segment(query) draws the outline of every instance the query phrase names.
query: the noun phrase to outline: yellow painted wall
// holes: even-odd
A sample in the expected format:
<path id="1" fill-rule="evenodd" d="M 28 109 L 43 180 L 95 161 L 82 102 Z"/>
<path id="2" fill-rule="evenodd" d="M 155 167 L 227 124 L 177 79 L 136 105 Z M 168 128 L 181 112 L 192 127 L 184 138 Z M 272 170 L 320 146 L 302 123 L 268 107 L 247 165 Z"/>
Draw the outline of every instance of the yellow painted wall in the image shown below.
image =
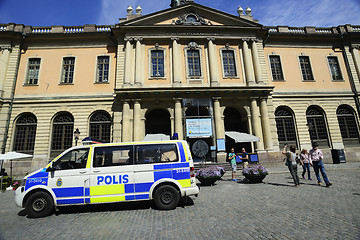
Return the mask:
<path id="1" fill-rule="evenodd" d="M 264 50 L 266 63 L 267 63 L 267 76 L 271 83 L 273 85 L 279 90 L 293 89 L 312 90 L 318 90 L 322 91 L 327 90 L 336 90 L 345 89 L 349 90 L 351 89 L 345 64 L 341 52 L 336 52 L 329 48 L 328 49 L 310 48 L 286 48 L 266 47 Z M 271 71 L 269 61 L 269 55 L 274 55 L 272 54 L 280 56 L 285 82 L 279 81 L 272 81 Z M 304 56 L 309 56 L 314 78 L 315 81 L 303 81 L 300 67 L 299 58 L 303 52 Z M 333 81 L 329 67 L 327 57 L 331 54 L 338 57 L 338 59 L 344 81 Z"/>
<path id="2" fill-rule="evenodd" d="M 115 48 L 108 49 L 104 48 L 79 48 L 63 49 L 31 49 L 22 54 L 21 57 L 16 88 L 16 95 L 42 95 L 85 93 L 108 93 L 112 94 L 115 82 L 115 68 L 116 70 Z M 102 55 L 106 55 L 110 56 L 109 83 L 99 84 L 94 84 L 96 75 L 97 61 L 97 57 Z M 63 61 L 63 57 L 75 57 L 75 63 L 74 84 L 70 85 L 60 85 L 61 75 Z M 28 60 L 30 58 L 41 58 L 39 78 L 38 85 L 32 86 L 24 85 L 26 81 Z"/>

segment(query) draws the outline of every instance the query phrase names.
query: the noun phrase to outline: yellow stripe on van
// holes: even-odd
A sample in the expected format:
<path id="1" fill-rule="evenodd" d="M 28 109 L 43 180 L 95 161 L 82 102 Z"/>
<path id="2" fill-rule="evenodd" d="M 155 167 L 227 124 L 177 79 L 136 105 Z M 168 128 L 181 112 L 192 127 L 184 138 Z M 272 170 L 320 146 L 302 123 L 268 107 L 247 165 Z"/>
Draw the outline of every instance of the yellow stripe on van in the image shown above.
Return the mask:
<path id="1" fill-rule="evenodd" d="M 123 194 L 125 193 L 124 184 L 116 184 L 114 185 L 109 185 L 108 188 L 108 194 Z"/>
<path id="2" fill-rule="evenodd" d="M 108 194 L 108 186 L 104 185 L 106 186 L 91 186 L 90 189 L 90 196 L 106 195 Z"/>
<path id="3" fill-rule="evenodd" d="M 91 166 L 91 161 L 92 163 L 91 158 L 93 150 L 93 147 L 90 147 L 89 150 L 87 162 L 86 167 L 88 170 Z"/>
<path id="4" fill-rule="evenodd" d="M 190 179 L 186 179 L 182 180 L 177 180 L 181 185 L 183 188 L 190 187 L 191 187 L 191 183 Z"/>
<path id="5" fill-rule="evenodd" d="M 92 203 L 97 203 L 114 202 L 125 201 L 125 196 L 114 196 L 112 197 L 101 197 L 91 198 L 90 201 Z"/>
<path id="6" fill-rule="evenodd" d="M 186 161 L 187 163 L 189 160 L 188 153 L 187 149 L 188 149 L 185 144 L 186 143 L 182 143 L 185 155 Z"/>

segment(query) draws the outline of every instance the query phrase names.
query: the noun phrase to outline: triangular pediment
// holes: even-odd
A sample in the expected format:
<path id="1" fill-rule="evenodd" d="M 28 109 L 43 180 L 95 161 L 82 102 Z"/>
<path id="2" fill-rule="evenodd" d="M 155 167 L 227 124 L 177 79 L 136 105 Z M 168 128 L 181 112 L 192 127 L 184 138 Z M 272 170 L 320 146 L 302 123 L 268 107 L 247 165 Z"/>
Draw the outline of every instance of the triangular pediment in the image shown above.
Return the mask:
<path id="1" fill-rule="evenodd" d="M 247 19 L 245 17 L 241 17 L 233 15 L 195 3 L 188 3 L 176 7 L 167 9 L 150 14 L 142 16 L 129 20 L 120 23 L 121 26 L 168 26 L 172 25 L 195 26 L 226 26 L 249 27 L 261 27 L 262 25 L 255 20 Z"/>

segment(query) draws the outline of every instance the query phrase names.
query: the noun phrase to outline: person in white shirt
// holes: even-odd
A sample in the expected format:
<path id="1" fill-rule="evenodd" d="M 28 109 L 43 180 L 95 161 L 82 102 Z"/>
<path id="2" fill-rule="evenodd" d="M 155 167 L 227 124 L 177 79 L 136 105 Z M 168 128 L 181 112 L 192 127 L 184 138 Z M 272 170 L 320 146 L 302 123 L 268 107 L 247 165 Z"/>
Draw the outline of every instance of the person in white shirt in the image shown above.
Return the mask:
<path id="1" fill-rule="evenodd" d="M 327 188 L 333 184 L 328 180 L 328 178 L 326 174 L 324 165 L 322 159 L 323 161 L 323 154 L 321 150 L 319 148 L 318 150 L 318 145 L 315 141 L 312 145 L 313 148 L 309 151 L 309 160 L 312 162 L 314 170 L 316 176 L 318 181 L 318 185 L 321 186 L 321 180 L 319 172 L 321 172 L 321 173 Z"/>

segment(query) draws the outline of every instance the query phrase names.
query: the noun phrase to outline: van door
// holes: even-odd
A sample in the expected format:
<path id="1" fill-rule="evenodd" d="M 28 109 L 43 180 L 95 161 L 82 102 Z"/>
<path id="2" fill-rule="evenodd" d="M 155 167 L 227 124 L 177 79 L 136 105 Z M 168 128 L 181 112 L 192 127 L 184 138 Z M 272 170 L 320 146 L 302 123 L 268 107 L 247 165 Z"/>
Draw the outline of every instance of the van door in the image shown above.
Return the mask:
<path id="1" fill-rule="evenodd" d="M 52 169 L 56 169 L 50 172 L 48 181 L 48 185 L 53 191 L 56 197 L 56 201 L 58 205 L 75 204 L 84 204 L 85 189 L 89 181 L 89 176 L 90 170 L 86 166 L 89 160 L 89 148 L 80 148 L 71 150 L 55 161 L 52 165 Z"/>
<path id="2" fill-rule="evenodd" d="M 133 145 L 116 145 L 114 146 L 98 146 L 94 147 L 93 162 L 91 167 L 90 186 L 90 198 L 87 202 L 93 203 L 114 202 L 130 200 L 134 200 L 134 178 L 133 155 Z"/>
<path id="3" fill-rule="evenodd" d="M 173 164 L 174 163 L 179 161 L 178 157 L 177 146 L 173 143 L 169 144 L 140 144 L 135 146 L 135 167 L 134 171 L 135 175 L 135 197 L 137 200 L 148 199 L 150 198 L 149 194 L 152 186 L 155 182 L 161 179 L 167 178 L 168 179 L 174 179 Z"/>

